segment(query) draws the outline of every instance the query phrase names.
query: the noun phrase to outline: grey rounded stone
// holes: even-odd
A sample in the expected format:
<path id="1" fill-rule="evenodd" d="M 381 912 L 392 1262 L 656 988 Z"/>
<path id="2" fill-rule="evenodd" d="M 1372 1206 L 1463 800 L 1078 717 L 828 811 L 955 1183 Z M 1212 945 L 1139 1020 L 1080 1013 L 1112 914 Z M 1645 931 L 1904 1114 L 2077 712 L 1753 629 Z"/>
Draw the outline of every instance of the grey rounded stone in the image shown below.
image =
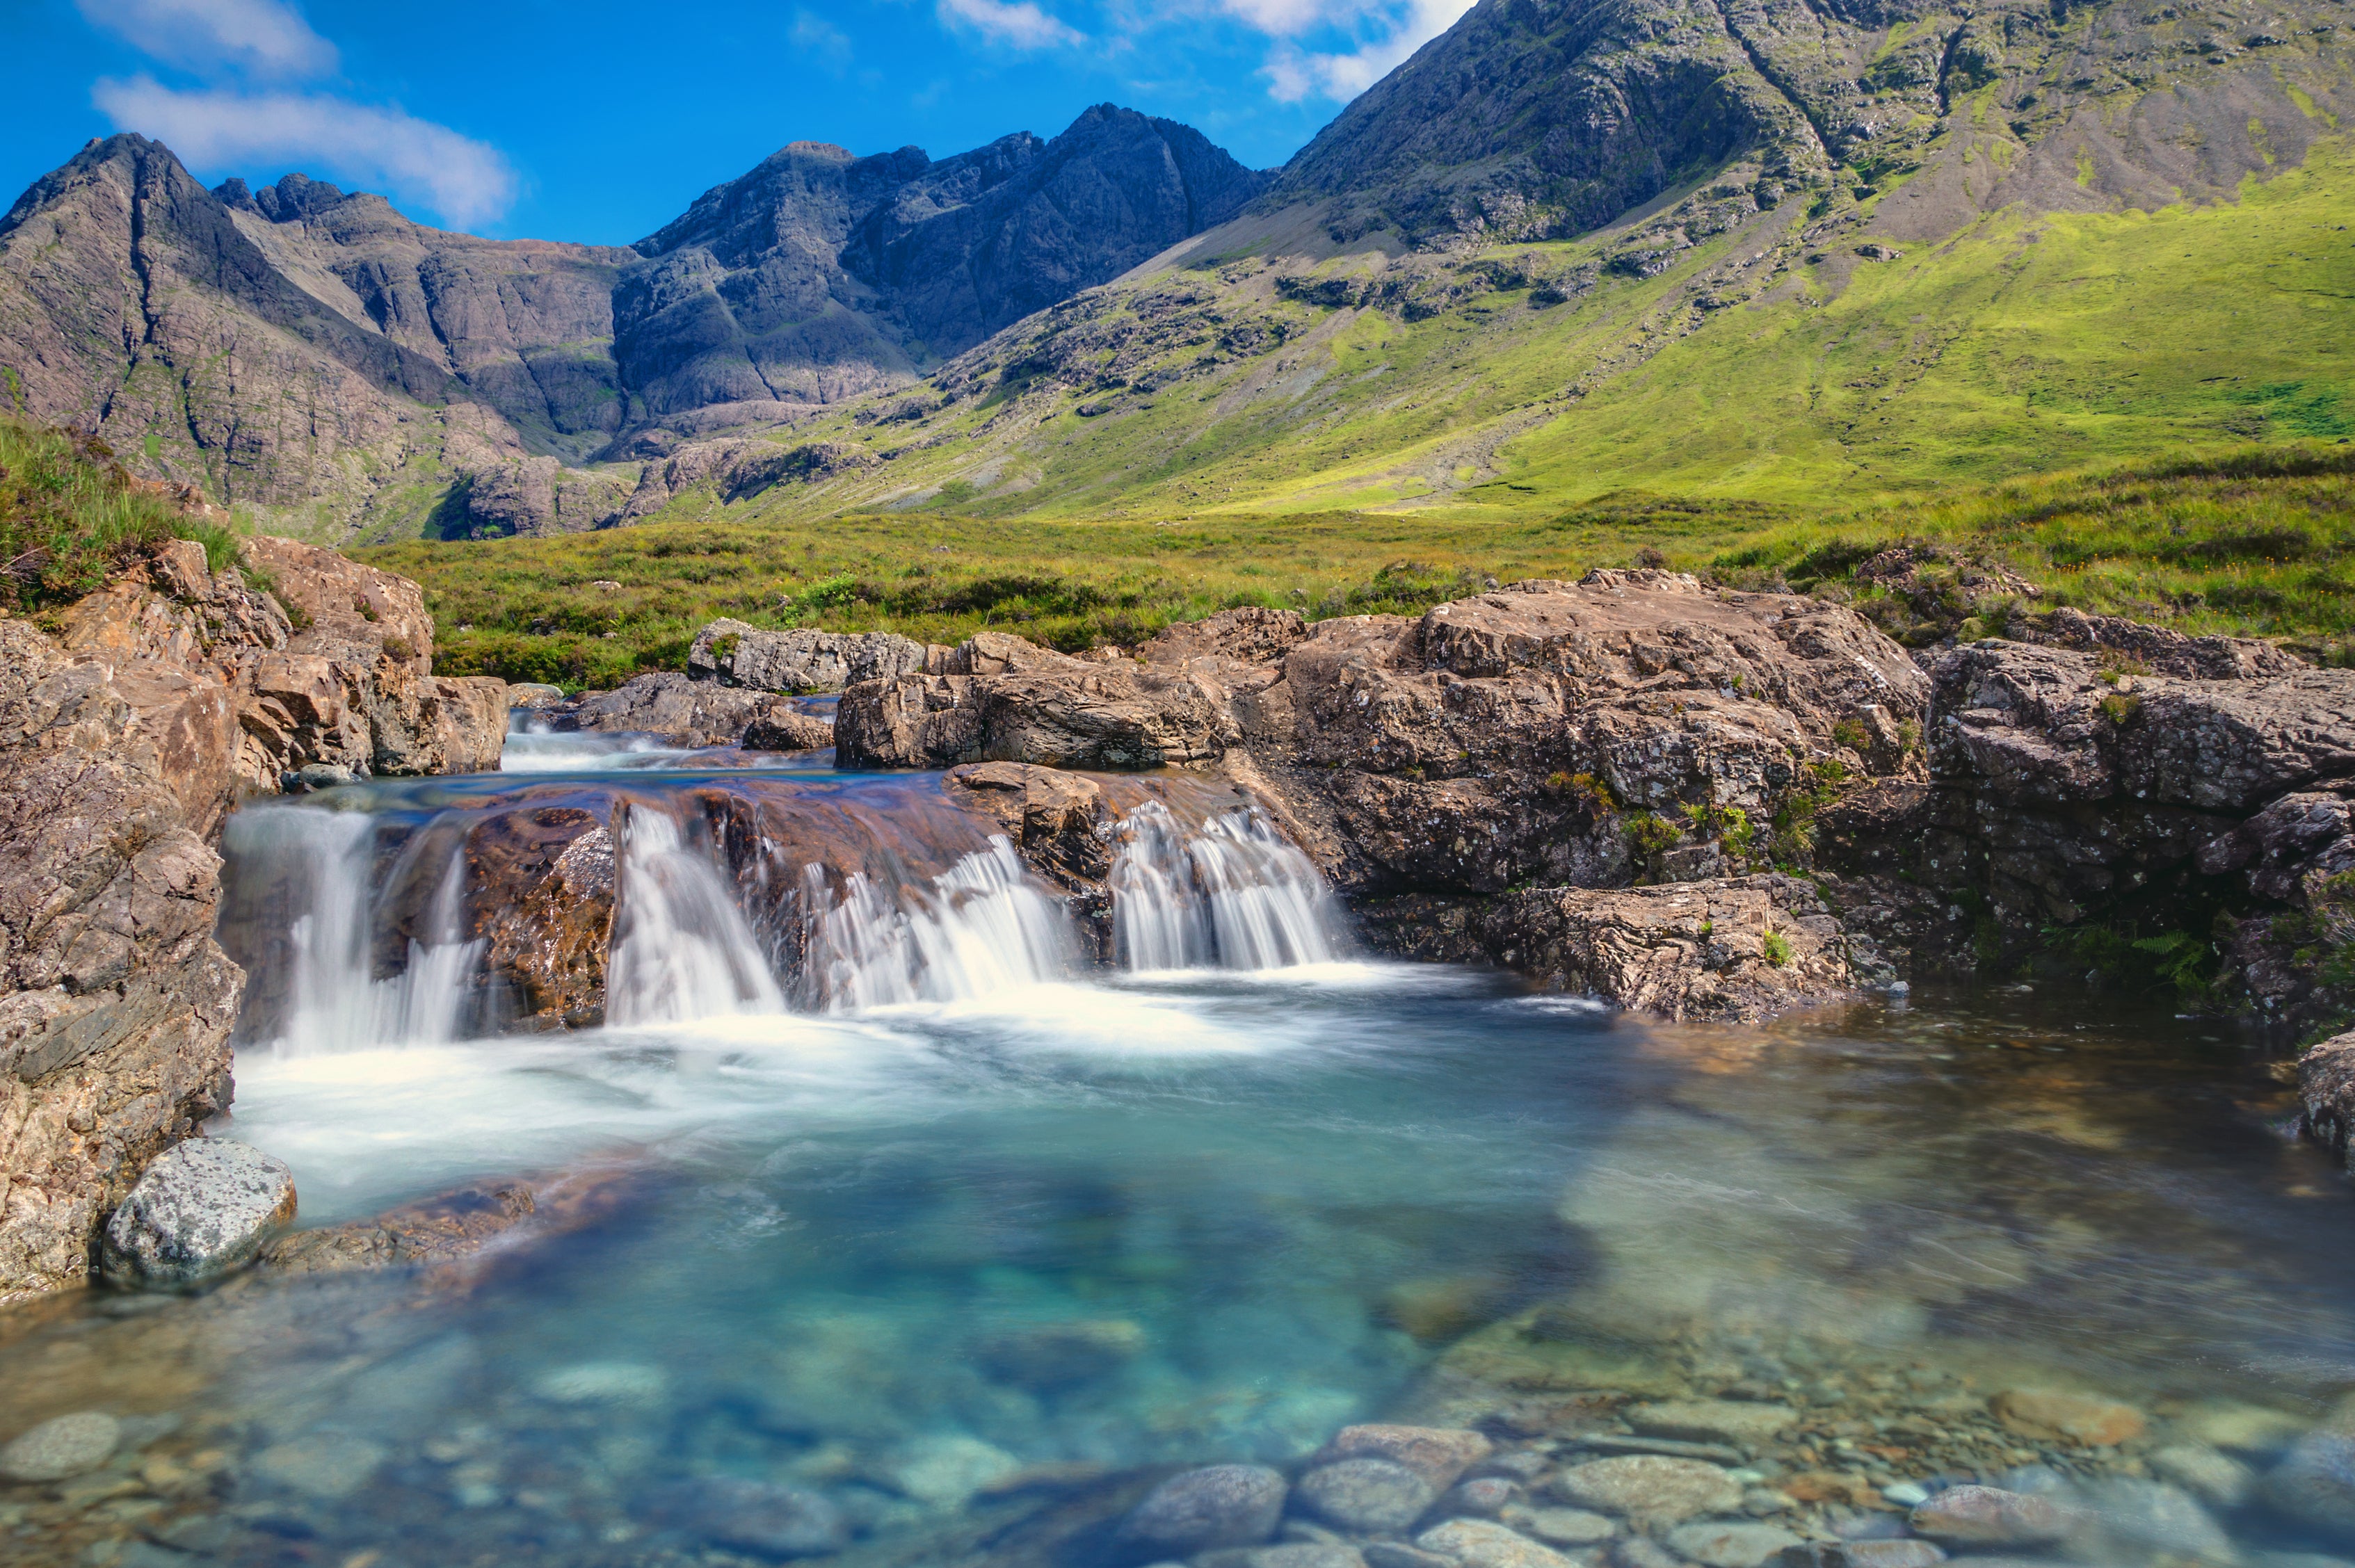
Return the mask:
<path id="1" fill-rule="evenodd" d="M 0 1448 L 0 1476 L 16 1482 L 35 1483 L 64 1479 L 97 1468 L 114 1455 L 122 1436 L 121 1424 L 112 1416 L 95 1412 L 81 1412 L 58 1416 L 31 1428 Z"/>
<path id="2" fill-rule="evenodd" d="M 102 1240 L 102 1269 L 111 1277 L 123 1283 L 166 1288 L 195 1284 L 248 1262 L 272 1233 L 293 1220 L 297 1207 L 292 1171 L 282 1161 L 248 1145 L 224 1139 L 197 1139 L 178 1144 L 153 1161 L 109 1221 Z"/>
<path id="3" fill-rule="evenodd" d="M 1428 1479 L 1403 1466 L 1386 1459 L 1363 1457 L 1345 1459 L 1313 1469 L 1301 1478 L 1296 1490 L 1297 1500 L 1308 1511 L 1345 1530 L 1365 1533 L 1388 1533 L 1404 1530 L 1430 1508 L 1439 1493 Z"/>
<path id="4" fill-rule="evenodd" d="M 1165 1480 L 1143 1499 L 1122 1522 L 1118 1534 L 1129 1544 L 1180 1557 L 1216 1548 L 1253 1545 L 1266 1541 L 1277 1528 L 1288 1488 L 1281 1473 L 1263 1466 L 1220 1465 L 1185 1472 Z"/>

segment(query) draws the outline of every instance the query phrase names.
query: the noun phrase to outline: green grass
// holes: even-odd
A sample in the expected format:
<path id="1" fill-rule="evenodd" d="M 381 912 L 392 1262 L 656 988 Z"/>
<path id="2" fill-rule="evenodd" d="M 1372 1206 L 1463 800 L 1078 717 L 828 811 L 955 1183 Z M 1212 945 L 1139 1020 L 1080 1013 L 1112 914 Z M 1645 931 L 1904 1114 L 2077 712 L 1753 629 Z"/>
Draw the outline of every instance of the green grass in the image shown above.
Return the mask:
<path id="1" fill-rule="evenodd" d="M 71 602 L 101 587 L 109 575 L 167 538 L 195 539 L 204 546 L 211 569 L 219 570 L 233 559 L 236 540 L 229 529 L 191 515 L 158 489 L 138 486 L 103 440 L 0 418 L 0 604 L 31 611 Z"/>
<path id="2" fill-rule="evenodd" d="M 1307 616 L 1417 611 L 1498 578 L 1574 577 L 1591 567 L 1658 564 L 1710 574 L 1733 586 L 1841 584 L 1862 560 L 1894 543 L 1932 542 L 1966 559 L 2008 565 L 2044 588 L 2032 610 L 2066 604 L 2201 630 L 2300 639 L 2328 648 L 2355 634 L 2355 447 L 2328 443 L 2253 449 L 2222 458 L 1962 487 L 1935 503 L 1827 510 L 1620 493 L 1539 519 L 1356 513 L 1103 522 L 888 514 L 801 522 L 674 522 L 588 535 L 455 545 L 413 543 L 357 552 L 364 560 L 420 580 L 437 620 L 441 670 L 604 686 L 645 670 L 680 668 L 696 629 L 722 615 L 760 626 L 890 630 L 944 643 L 992 626 L 1066 649 L 1138 641 L 1167 623 L 1246 603 L 1299 609 Z"/>
<path id="3" fill-rule="evenodd" d="M 2092 474 L 2023 479 L 1916 505 L 1875 507 L 1854 515 L 1786 524 L 1688 562 L 1739 581 L 1776 575 L 1800 588 L 1852 580 L 1854 567 L 1883 548 L 1907 542 L 1933 542 L 1972 562 L 2009 566 L 2043 590 L 2019 608 L 2041 611 L 2065 606 L 2166 624 L 2186 631 L 2263 636 L 2312 644 L 2307 651 L 2331 655 L 2355 633 L 2355 446 L 2335 443 L 2272 448 Z M 1877 591 L 1867 587 L 1859 597 L 1868 610 Z"/>
<path id="4" fill-rule="evenodd" d="M 1894 260 L 1864 260 L 1849 238 L 1819 249 L 1804 242 L 1805 214 L 1775 211 L 1749 230 L 1697 245 L 1655 279 L 1603 274 L 1579 297 L 1540 310 L 1529 287 L 1482 292 L 1421 320 L 1265 297 L 1264 278 L 1226 283 L 1200 271 L 1172 271 L 1107 290 L 1094 327 L 1113 338 L 1189 291 L 1208 291 L 1220 320 L 1282 324 L 1283 345 L 1198 370 L 1199 336 L 1180 336 L 1114 393 L 1024 381 L 911 425 L 859 426 L 849 409 L 794 430 L 789 439 L 865 440 L 893 461 L 826 487 L 783 485 L 730 512 L 782 521 L 906 507 L 1011 517 L 1135 518 L 1394 510 L 1518 518 L 1630 490 L 1817 509 L 1999 482 L 2009 478 L 2355 434 L 2355 149 L 2336 132 L 2316 142 L 2304 163 L 2245 181 L 2233 200 L 2115 212 L 1995 212 Z M 1580 240 L 1507 246 L 1460 261 L 1463 273 L 1508 263 L 1524 276 L 1561 276 L 1595 262 L 1617 239 L 1605 233 Z M 1998 164 L 2022 152 L 2004 132 L 1955 118 L 1971 159 Z M 1731 282 L 1732 262 L 1779 252 L 1783 270 Z M 712 515 L 717 503 L 690 495 L 668 514 Z M 1146 395 L 1135 383 L 1177 377 Z"/>

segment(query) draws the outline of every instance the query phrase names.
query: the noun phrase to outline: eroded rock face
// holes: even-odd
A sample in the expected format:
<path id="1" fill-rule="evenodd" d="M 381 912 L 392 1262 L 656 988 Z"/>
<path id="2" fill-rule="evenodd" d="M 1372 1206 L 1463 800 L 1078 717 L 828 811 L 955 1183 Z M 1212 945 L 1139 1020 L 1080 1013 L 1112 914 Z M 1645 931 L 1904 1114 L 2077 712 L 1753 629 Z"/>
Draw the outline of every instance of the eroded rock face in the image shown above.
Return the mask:
<path id="1" fill-rule="evenodd" d="M 1798 878 L 1772 874 L 1614 889 L 1539 888 L 1474 899 L 1411 895 L 1364 901 L 1359 906 L 1369 939 L 1383 948 L 1424 960 L 1497 963 L 1538 977 L 1551 989 L 1588 994 L 1672 1018 L 1757 1019 L 1795 1006 L 1837 999 L 1859 983 L 1839 925 L 1809 884 Z"/>
<path id="2" fill-rule="evenodd" d="M 94 1234 L 150 1161 L 229 1103 L 229 1039 L 244 977 L 212 938 L 220 889 L 213 837 L 240 798 L 276 793 L 290 772 L 315 765 L 340 773 L 423 772 L 495 765 L 506 719 L 498 682 L 438 682 L 430 674 L 431 629 L 416 586 L 291 541 L 259 539 L 246 548 L 275 587 L 265 594 L 235 567 L 210 574 L 199 546 L 179 541 L 63 612 L 54 637 L 20 620 L 0 620 L 0 1170 L 10 1179 L 0 1217 L 0 1301 L 85 1279 Z"/>
<path id="3" fill-rule="evenodd" d="M 520 1027 L 532 1030 L 593 1027 L 604 1020 L 605 978 L 617 888 L 613 839 L 607 826 L 590 811 L 575 807 L 549 807 L 496 817 L 469 838 L 469 884 L 486 891 L 474 928 L 488 941 L 485 965 L 519 991 Z"/>
<path id="4" fill-rule="evenodd" d="M 736 689 L 670 671 L 637 676 L 612 692 L 585 694 L 542 710 L 550 727 L 559 732 L 640 733 L 657 735 L 682 747 L 698 748 L 738 744 L 754 724 L 763 724 L 790 736 L 802 732 L 793 722 L 803 717 L 788 700 L 763 691 Z"/>
<path id="5" fill-rule="evenodd" d="M 1992 639 L 1954 649 L 1934 661 L 1928 780 L 1857 790 L 1824 812 L 1817 824 L 1815 864 L 1841 918 L 1929 971 L 2034 959 L 2050 950 L 2049 930 L 2101 922 L 2217 945 L 2223 954 L 2222 991 L 2283 1019 L 2304 1018 L 2318 1005 L 2314 953 L 2355 935 L 2355 914 L 2332 880 L 2355 868 L 2355 672 L 2310 669 L 2274 649 L 2243 640 L 2146 637 L 2080 616 L 2099 637 L 2088 652 Z M 2185 669 L 2220 675 L 2153 673 L 2143 655 Z"/>
<path id="6" fill-rule="evenodd" d="M 767 632 L 736 620 L 723 619 L 705 626 L 698 634 L 688 654 L 688 674 L 719 680 L 724 684 L 777 693 L 837 692 L 852 683 L 921 673 L 948 653 L 890 633 L 839 634 L 805 629 Z"/>

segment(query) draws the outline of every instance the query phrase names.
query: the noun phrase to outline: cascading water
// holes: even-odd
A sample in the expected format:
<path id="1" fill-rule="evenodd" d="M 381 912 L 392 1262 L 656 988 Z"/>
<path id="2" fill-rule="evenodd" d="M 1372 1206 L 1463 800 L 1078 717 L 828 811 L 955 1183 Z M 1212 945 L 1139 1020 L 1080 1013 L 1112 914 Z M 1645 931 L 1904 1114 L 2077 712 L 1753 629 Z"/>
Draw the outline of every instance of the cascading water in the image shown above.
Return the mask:
<path id="1" fill-rule="evenodd" d="M 459 1038 L 485 943 L 464 934 L 465 867 L 462 846 L 453 843 L 438 874 L 425 913 L 411 931 L 401 972 L 377 979 L 374 954 L 378 909 L 372 887 L 378 820 L 368 812 L 280 807 L 244 814 L 231 825 L 231 849 L 243 863 L 267 872 L 293 911 L 285 941 L 286 993 L 272 1046 L 280 1055 L 310 1055 L 382 1046 L 439 1044 Z M 391 880 L 398 882 L 444 837 L 427 828 L 413 838 Z"/>
<path id="2" fill-rule="evenodd" d="M 1147 801 L 1131 810 L 1123 824 L 1126 842 L 1111 873 L 1115 948 L 1122 969 L 1146 971 L 1215 966 L 1238 969 L 1264 969 L 1332 961 L 1339 956 L 1329 898 L 1308 859 L 1252 810 L 1236 810 L 1216 816 L 1190 833 L 1158 802 Z"/>
<path id="3" fill-rule="evenodd" d="M 642 808 L 628 812 L 623 827 L 615 930 L 607 981 L 607 1017 L 617 1025 L 667 1024 L 724 1015 L 781 1013 L 785 1004 L 766 955 L 729 885 L 711 858 L 688 846 L 677 822 L 660 810 Z"/>
<path id="4" fill-rule="evenodd" d="M 957 1001 L 1065 977 L 1071 967 L 1070 944 L 1060 913 L 1028 880 L 1007 839 L 994 836 L 987 849 L 965 856 L 925 889 L 906 889 L 896 900 L 864 874 L 847 877 L 840 900 L 828 906 L 823 871 L 814 865 L 805 872 L 805 895 L 813 907 L 825 908 L 811 937 L 806 970 L 815 1001 L 835 1012 L 917 1001 Z"/>

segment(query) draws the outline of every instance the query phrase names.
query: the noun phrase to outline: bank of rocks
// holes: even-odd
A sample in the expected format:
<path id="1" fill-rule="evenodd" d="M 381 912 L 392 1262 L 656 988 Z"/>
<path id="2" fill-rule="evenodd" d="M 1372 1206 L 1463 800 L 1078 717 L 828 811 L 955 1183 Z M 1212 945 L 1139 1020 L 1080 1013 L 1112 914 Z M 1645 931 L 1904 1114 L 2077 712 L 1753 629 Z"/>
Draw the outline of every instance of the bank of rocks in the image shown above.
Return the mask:
<path id="1" fill-rule="evenodd" d="M 0 1301 L 86 1279 L 98 1230 L 150 1160 L 229 1103 L 229 1037 L 244 977 L 213 938 L 220 863 L 213 844 L 227 813 L 241 800 L 359 777 L 495 768 L 506 726 L 501 683 L 433 677 L 432 626 L 416 585 L 291 540 L 254 539 L 243 544 L 242 566 L 210 573 L 199 545 L 171 541 L 83 600 L 38 620 L 0 619 L 0 1165 L 10 1183 L 0 1218 Z"/>
<path id="2" fill-rule="evenodd" d="M 1252 790 L 1369 920 L 1378 943 L 1431 957 L 1488 957 L 1529 972 L 1679 1015 L 1745 1016 L 1850 987 L 1858 964 L 1811 895 L 1787 882 L 1748 880 L 1775 860 L 1775 837 L 1833 779 L 1916 777 L 1929 683 L 1902 649 L 1849 610 L 1796 596 L 1732 593 L 1674 573 L 1597 572 L 1578 583 L 1527 582 L 1412 617 L 1353 617 L 1308 625 L 1291 611 L 1237 609 L 1171 630 L 1135 651 L 1074 659 L 995 632 L 976 637 L 926 671 L 852 683 L 837 712 L 837 755 L 847 767 L 943 767 L 989 761 L 1111 770 L 1183 766 L 1220 769 Z M 1614 904 L 1592 895 L 1639 882 L 1688 884 L 1723 907 L 1723 927 L 1672 941 L 1644 933 L 1649 893 Z"/>

